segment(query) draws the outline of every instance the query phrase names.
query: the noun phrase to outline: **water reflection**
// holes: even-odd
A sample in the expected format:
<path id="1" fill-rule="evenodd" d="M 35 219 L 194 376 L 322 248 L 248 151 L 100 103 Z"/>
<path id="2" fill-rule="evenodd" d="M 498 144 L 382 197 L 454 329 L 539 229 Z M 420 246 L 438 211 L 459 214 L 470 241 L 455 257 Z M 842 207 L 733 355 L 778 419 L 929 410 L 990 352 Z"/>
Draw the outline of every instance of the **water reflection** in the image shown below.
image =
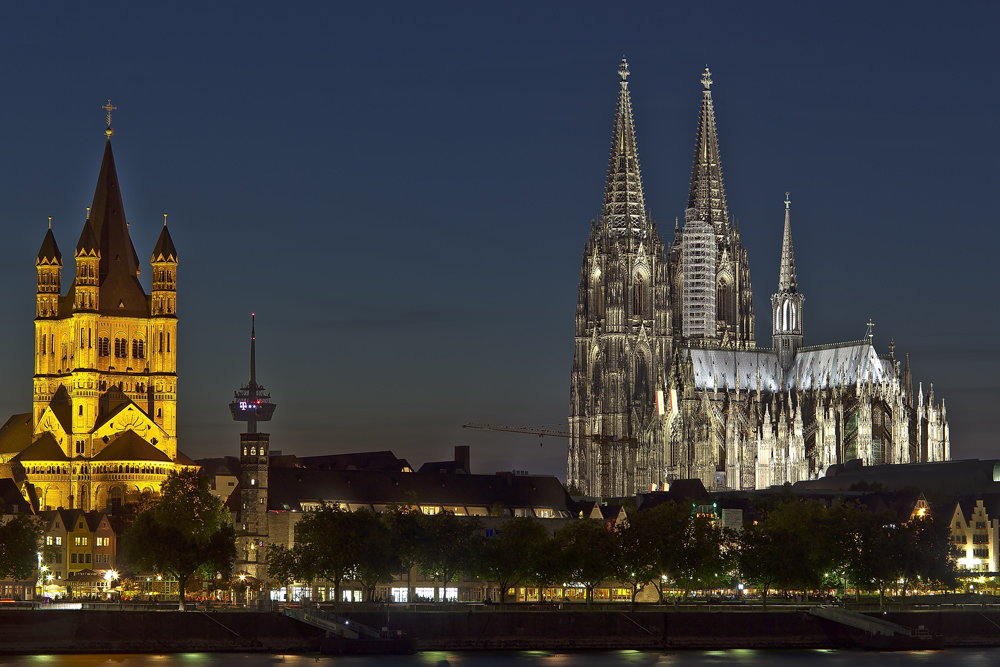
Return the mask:
<path id="1" fill-rule="evenodd" d="M 1000 664 L 1000 648 L 937 651 L 881 652 L 818 650 L 794 650 L 772 651 L 740 649 L 716 651 L 642 651 L 564 652 L 531 651 L 490 653 L 437 651 L 408 656 L 339 656 L 218 653 L 0 656 L 0 667 L 227 667 L 238 662 L 241 667 L 274 667 L 278 662 L 284 667 L 440 667 L 696 667 L 727 664 L 743 667 L 797 667 L 805 662 L 812 667 L 952 667 L 959 664 L 963 667 L 984 667 Z"/>

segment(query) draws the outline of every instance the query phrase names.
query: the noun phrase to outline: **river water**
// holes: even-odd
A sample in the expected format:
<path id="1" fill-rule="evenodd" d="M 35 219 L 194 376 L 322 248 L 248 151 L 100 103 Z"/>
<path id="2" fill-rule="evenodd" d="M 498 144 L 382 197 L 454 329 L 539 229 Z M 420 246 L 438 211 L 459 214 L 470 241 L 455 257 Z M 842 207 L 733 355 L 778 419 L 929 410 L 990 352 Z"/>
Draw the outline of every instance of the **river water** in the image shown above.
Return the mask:
<path id="1" fill-rule="evenodd" d="M 0 656 L 0 667 L 227 667 L 232 664 L 241 667 L 569 667 L 680 667 L 714 665 L 738 667 L 797 667 L 801 665 L 820 667 L 907 667 L 911 666 L 932 667 L 976 667 L 1000 664 L 1000 648 L 907 652 L 879 652 L 816 650 L 757 651 L 749 650 L 660 652 L 656 651 L 622 651 L 563 653 L 539 651 L 511 652 L 425 652 L 410 656 L 375 656 L 339 657 L 312 655 L 288 655 L 201 653 L 185 654 Z"/>

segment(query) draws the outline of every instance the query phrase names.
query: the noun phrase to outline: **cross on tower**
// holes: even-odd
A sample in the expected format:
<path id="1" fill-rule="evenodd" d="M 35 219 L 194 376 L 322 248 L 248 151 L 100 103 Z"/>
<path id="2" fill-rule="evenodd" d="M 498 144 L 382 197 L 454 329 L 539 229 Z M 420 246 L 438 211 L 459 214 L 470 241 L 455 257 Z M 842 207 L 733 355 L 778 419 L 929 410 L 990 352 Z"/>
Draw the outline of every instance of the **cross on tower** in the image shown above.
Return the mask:
<path id="1" fill-rule="evenodd" d="M 790 201 L 789 197 L 790 193 L 786 190 L 786 198 L 784 202 L 786 206 L 787 211 L 790 207 Z"/>
<path id="2" fill-rule="evenodd" d="M 630 73 L 625 57 L 623 56 L 620 67 L 619 72 L 622 81 L 625 82 Z"/>
<path id="3" fill-rule="evenodd" d="M 107 125 L 110 130 L 111 126 L 111 112 L 117 109 L 117 106 L 112 106 L 110 98 L 105 106 L 100 107 L 107 111 L 106 120 L 107 118 Z"/>
<path id="4" fill-rule="evenodd" d="M 709 67 L 706 65 L 701 82 L 703 84 L 705 91 L 709 91 L 711 86 L 713 82 L 711 78 Z"/>
<path id="5" fill-rule="evenodd" d="M 869 344 L 872 344 L 873 338 L 873 330 L 874 324 L 870 318 L 867 324 L 867 332 L 866 336 L 868 339 Z"/>

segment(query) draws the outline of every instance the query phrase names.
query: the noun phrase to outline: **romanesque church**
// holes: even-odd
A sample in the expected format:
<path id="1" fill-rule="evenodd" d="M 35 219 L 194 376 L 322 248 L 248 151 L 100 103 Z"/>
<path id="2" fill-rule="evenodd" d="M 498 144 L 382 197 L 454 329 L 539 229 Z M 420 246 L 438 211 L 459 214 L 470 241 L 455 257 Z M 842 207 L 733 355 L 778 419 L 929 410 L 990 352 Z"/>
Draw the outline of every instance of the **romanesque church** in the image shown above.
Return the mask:
<path id="1" fill-rule="evenodd" d="M 914 389 L 908 361 L 896 360 L 891 339 L 885 352 L 876 352 L 871 335 L 859 341 L 804 347 L 804 297 L 797 284 L 792 241 L 790 199 L 784 200 L 784 228 L 777 288 L 771 299 L 771 348 L 756 346 L 750 262 L 726 202 L 709 69 L 705 70 L 689 198 L 681 226 L 675 223 L 673 242 L 667 248 L 645 206 L 629 88 L 627 63 L 623 58 L 604 204 L 584 249 L 575 320 L 575 344 L 570 390 L 567 484 L 588 495 L 612 497 L 665 488 L 673 479 L 699 478 L 710 489 L 759 489 L 823 476 L 829 466 L 857 458 L 866 465 L 949 460 L 950 446 L 944 401 L 936 405 L 933 390 Z"/>
<path id="2" fill-rule="evenodd" d="M 157 491 L 170 472 L 195 463 L 177 449 L 176 412 L 177 390 L 177 311 L 176 288 L 178 256 L 165 222 L 151 255 L 152 293 L 147 295 L 139 281 L 140 263 L 129 234 L 112 150 L 109 114 L 103 158 L 94 195 L 74 251 L 74 277 L 64 295 L 62 288 L 63 259 L 50 225 L 35 261 L 37 274 L 32 412 L 12 415 L 0 429 L 0 477 L 12 477 L 21 488 L 31 487 L 39 509 L 113 510 L 144 491 Z"/>

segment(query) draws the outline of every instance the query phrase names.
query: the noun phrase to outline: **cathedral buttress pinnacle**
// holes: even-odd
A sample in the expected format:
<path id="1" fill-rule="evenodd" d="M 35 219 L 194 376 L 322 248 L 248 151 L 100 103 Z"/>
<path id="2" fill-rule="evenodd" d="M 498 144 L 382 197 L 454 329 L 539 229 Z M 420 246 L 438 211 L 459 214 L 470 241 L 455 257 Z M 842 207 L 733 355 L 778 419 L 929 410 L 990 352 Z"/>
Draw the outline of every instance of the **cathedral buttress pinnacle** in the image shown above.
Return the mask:
<path id="1" fill-rule="evenodd" d="M 718 233 L 723 233 L 728 227 L 728 213 L 723 180 L 712 97 L 710 88 L 713 82 L 707 65 L 701 80 L 703 87 L 703 97 L 694 160 L 688 207 L 698 210 L 703 221 L 712 223 Z"/>

